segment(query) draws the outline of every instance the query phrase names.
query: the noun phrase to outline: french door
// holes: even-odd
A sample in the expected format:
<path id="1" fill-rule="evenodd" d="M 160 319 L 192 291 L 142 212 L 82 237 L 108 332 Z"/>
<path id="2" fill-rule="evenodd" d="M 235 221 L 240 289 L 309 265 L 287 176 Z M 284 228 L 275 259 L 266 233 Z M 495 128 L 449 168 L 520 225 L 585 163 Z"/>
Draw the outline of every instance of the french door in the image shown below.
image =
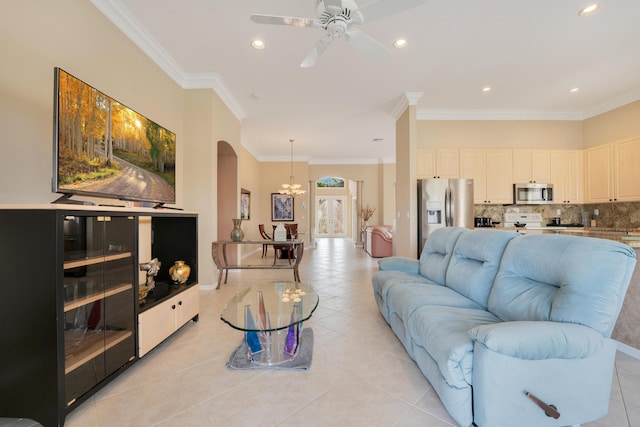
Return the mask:
<path id="1" fill-rule="evenodd" d="M 346 196 L 318 196 L 316 199 L 316 237 L 346 237 L 347 233 L 347 227 L 346 223 L 347 215 L 347 200 Z"/>

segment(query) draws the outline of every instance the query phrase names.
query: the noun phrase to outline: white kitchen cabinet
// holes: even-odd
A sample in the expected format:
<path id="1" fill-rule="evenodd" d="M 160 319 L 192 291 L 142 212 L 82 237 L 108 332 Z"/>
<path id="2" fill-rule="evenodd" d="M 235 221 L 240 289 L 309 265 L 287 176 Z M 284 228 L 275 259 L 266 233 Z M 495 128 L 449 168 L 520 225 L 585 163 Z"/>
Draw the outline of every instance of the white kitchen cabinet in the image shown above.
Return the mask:
<path id="1" fill-rule="evenodd" d="M 584 166 L 583 168 L 584 158 L 582 150 L 550 150 L 550 183 L 553 184 L 554 198 L 554 203 L 582 203 L 584 199 L 583 195 L 584 191 Z"/>
<path id="2" fill-rule="evenodd" d="M 592 203 L 613 201 L 614 187 L 612 170 L 613 166 L 613 144 L 605 144 L 600 146 L 595 147 L 585 150 L 586 186 L 586 202 Z"/>
<path id="3" fill-rule="evenodd" d="M 143 356 L 171 335 L 190 320 L 197 320 L 199 309 L 199 287 L 197 284 L 190 287 L 170 298 L 139 314 L 138 319 L 139 351 L 139 357 Z"/>
<path id="4" fill-rule="evenodd" d="M 505 204 L 513 202 L 512 161 L 512 150 L 476 149 L 462 149 L 460 152 L 460 178 L 469 178 L 474 180 L 474 203 L 479 204 Z"/>
<path id="5" fill-rule="evenodd" d="M 507 150 L 491 149 L 486 151 L 487 161 L 487 195 L 488 203 L 497 204 L 508 204 L 513 203 L 513 184 L 512 177 L 513 169 L 512 150 Z"/>
<path id="6" fill-rule="evenodd" d="M 586 202 L 640 201 L 640 162 L 640 138 L 636 138 L 602 145 L 585 150 L 586 186 Z"/>
<path id="7" fill-rule="evenodd" d="M 550 154 L 549 150 L 533 149 L 517 149 L 513 151 L 513 183 L 550 183 Z"/>
<path id="8" fill-rule="evenodd" d="M 614 175 L 614 200 L 621 201 L 640 201 L 640 138 L 637 138 L 614 143 L 614 165 L 613 169 Z"/>
<path id="9" fill-rule="evenodd" d="M 419 149 L 417 152 L 417 166 L 416 170 L 418 179 L 437 178 L 459 178 L 459 150 L 455 149 Z"/>

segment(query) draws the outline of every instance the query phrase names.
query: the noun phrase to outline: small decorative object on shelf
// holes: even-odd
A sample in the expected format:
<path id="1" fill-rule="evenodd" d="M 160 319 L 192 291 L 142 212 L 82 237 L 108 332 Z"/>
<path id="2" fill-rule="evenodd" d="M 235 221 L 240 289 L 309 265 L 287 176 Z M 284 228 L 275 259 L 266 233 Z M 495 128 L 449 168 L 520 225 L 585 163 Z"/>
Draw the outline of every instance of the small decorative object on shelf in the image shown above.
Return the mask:
<path id="1" fill-rule="evenodd" d="M 174 283 L 181 284 L 186 283 L 190 273 L 191 269 L 183 260 L 175 261 L 174 265 L 169 269 L 169 273 Z"/>
<path id="2" fill-rule="evenodd" d="M 244 233 L 242 229 L 241 228 L 242 219 L 232 219 L 233 223 L 233 228 L 230 234 L 230 237 L 232 241 L 242 241 L 244 238 Z"/>
<path id="3" fill-rule="evenodd" d="M 155 281 L 154 279 L 161 267 L 161 262 L 157 259 L 159 258 L 155 258 L 150 261 L 143 263 L 139 264 L 140 271 L 146 271 L 146 281 L 145 285 L 151 290 L 155 287 Z"/>
<path id="4" fill-rule="evenodd" d="M 150 287 L 146 285 L 141 285 L 143 286 L 139 286 L 139 290 L 138 301 L 143 301 L 148 295 L 151 290 L 151 288 Z"/>

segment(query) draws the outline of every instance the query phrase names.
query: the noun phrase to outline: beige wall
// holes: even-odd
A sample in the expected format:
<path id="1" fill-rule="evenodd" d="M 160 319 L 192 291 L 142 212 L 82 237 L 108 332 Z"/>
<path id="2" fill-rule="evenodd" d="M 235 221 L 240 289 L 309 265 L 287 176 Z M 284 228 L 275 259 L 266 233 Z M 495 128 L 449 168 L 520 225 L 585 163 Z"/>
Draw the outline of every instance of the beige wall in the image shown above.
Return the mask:
<path id="1" fill-rule="evenodd" d="M 583 149 L 583 133 L 581 121 L 506 121 L 502 120 L 488 121 L 442 121 L 420 120 L 418 124 L 418 149 L 437 148 L 536 148 L 559 149 Z"/>
<path id="2" fill-rule="evenodd" d="M 409 106 L 396 122 L 396 162 L 395 207 L 395 236 L 393 244 L 394 255 L 410 257 L 414 258 L 417 253 L 417 204 L 416 185 L 417 181 L 415 156 L 419 132 L 416 120 L 416 106 Z"/>
<path id="3" fill-rule="evenodd" d="M 634 137 L 640 136 L 640 100 L 593 117 L 588 119 L 583 122 L 584 132 L 584 147 L 586 148 Z"/>
<path id="4" fill-rule="evenodd" d="M 258 224 L 262 223 L 267 225 L 262 218 L 263 210 L 262 206 L 263 202 L 261 195 L 262 191 L 261 187 L 260 162 L 247 150 L 243 147 L 241 150 L 240 161 L 240 188 L 250 191 L 250 220 L 243 220 L 242 227 L 246 239 L 261 239 L 258 229 Z"/>
<path id="5" fill-rule="evenodd" d="M 176 192 L 177 206 L 199 213 L 199 282 L 205 286 L 214 285 L 214 273 L 209 243 L 216 238 L 215 222 L 216 218 L 216 142 L 225 139 L 238 153 L 240 148 L 240 124 L 212 90 L 184 90 L 143 53 L 87 0 L 58 0 L 54 2 L 43 0 L 9 0 L 2 3 L 3 24 L 0 28 L 0 45 L 2 49 L 2 72 L 0 76 L 0 128 L 2 132 L 0 143 L 0 203 L 49 203 L 59 196 L 51 192 L 53 153 L 53 71 L 56 65 L 145 116 L 176 133 L 177 139 Z"/>
<path id="6" fill-rule="evenodd" d="M 383 214 L 382 224 L 391 225 L 395 227 L 395 193 L 396 171 L 396 165 L 395 164 L 385 164 L 381 165 L 382 174 L 381 181 L 381 188 L 379 189 L 382 198 Z"/>
<path id="7" fill-rule="evenodd" d="M 2 3 L 2 25 L 0 29 L 0 45 L 2 49 L 2 71 L 0 75 L 0 128 L 2 132 L 0 163 L 0 202 L 48 203 L 58 197 L 51 193 L 53 112 L 53 69 L 58 66 L 131 108 L 176 133 L 178 140 L 178 160 L 183 154 L 184 145 L 180 143 L 182 132 L 183 91 L 90 3 L 82 0 L 40 1 L 9 0 Z M 177 169 L 177 204 L 182 202 L 182 171 Z"/>

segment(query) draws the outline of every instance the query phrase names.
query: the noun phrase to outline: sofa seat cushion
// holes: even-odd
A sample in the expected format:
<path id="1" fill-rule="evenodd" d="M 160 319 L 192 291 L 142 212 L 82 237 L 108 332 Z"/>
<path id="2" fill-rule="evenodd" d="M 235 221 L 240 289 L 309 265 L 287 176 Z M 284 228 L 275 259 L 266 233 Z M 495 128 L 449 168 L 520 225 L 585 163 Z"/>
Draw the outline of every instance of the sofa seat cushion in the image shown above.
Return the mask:
<path id="1" fill-rule="evenodd" d="M 390 313 L 394 313 L 406 323 L 415 310 L 423 306 L 434 306 L 482 309 L 477 303 L 461 295 L 449 288 L 435 284 L 419 283 L 403 283 L 388 288 L 386 302 L 388 308 Z"/>
<path id="2" fill-rule="evenodd" d="M 444 379 L 450 386 L 462 388 L 467 387 L 472 384 L 473 358 L 473 347 L 474 343 L 470 335 L 470 330 L 479 326 L 501 322 L 496 316 L 484 310 L 452 307 L 430 306 L 425 306 L 415 309 L 407 325 L 408 331 L 414 346 L 419 345 L 435 360 Z"/>
<path id="3" fill-rule="evenodd" d="M 384 270 L 386 271 L 379 271 L 374 274 L 372 278 L 372 282 L 374 293 L 380 296 L 386 302 L 389 289 L 397 284 L 411 283 L 418 284 L 432 284 L 434 283 L 417 274 L 413 274 L 402 271 Z"/>

